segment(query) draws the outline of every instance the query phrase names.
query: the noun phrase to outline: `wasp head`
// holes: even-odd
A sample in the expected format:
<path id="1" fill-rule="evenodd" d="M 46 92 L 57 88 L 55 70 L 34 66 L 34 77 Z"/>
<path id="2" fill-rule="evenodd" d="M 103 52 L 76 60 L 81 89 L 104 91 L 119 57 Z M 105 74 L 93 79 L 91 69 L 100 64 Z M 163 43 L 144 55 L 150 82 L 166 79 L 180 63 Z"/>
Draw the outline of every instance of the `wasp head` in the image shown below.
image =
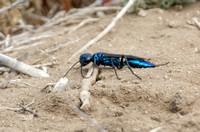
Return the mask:
<path id="1" fill-rule="evenodd" d="M 81 66 L 84 66 L 88 64 L 92 61 L 92 55 L 88 53 L 84 54 L 83 53 L 80 57 L 80 60 Z"/>

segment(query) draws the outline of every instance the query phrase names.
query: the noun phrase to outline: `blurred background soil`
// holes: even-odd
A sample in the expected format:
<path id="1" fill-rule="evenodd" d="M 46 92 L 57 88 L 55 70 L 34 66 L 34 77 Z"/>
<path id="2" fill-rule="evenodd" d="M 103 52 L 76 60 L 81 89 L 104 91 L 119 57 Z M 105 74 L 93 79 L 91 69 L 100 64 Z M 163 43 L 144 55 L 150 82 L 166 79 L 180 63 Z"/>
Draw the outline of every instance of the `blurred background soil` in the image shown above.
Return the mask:
<path id="1" fill-rule="evenodd" d="M 159 64 L 169 62 L 169 64 L 154 68 L 140 69 L 134 69 L 132 70 L 143 79 L 139 80 L 133 76 L 127 67 L 117 71 L 122 80 L 117 79 L 112 68 L 106 67 L 101 67 L 97 82 L 90 88 L 92 98 L 91 105 L 91 109 L 84 112 L 96 120 L 107 130 L 113 132 L 145 132 L 157 128 L 157 131 L 168 132 L 174 131 L 181 132 L 195 132 L 200 131 L 200 62 L 200 33 L 198 27 L 191 24 L 192 18 L 195 17 L 200 18 L 199 10 L 200 2 L 179 6 L 174 6 L 167 10 L 157 8 L 146 10 L 142 10 L 144 15 L 130 14 L 126 14 L 106 36 L 85 51 L 92 54 L 98 52 L 104 52 L 120 54 L 129 54 L 150 59 L 150 63 Z M 26 111 L 20 110 L 7 110 L 0 108 L 0 130 L 5 132 L 10 131 L 74 131 L 78 132 L 97 131 L 95 127 L 78 115 L 71 109 L 62 95 L 50 92 L 52 87 L 45 87 L 49 83 L 54 83 L 58 81 L 70 67 L 74 63 L 80 58 L 77 55 L 70 63 L 66 61 L 75 52 L 90 40 L 100 33 L 112 20 L 116 13 L 110 12 L 105 13 L 99 20 L 88 24 L 70 33 L 63 32 L 65 28 L 73 26 L 75 24 L 54 25 L 50 28 L 44 30 L 40 30 L 39 26 L 47 22 L 45 20 L 41 22 L 41 18 L 37 21 L 29 14 L 33 18 L 24 21 L 26 25 L 35 25 L 30 31 L 23 28 L 13 29 L 17 25 L 20 18 L 25 17 L 20 10 L 25 10 L 16 8 L 0 16 L 8 19 L 0 18 L 0 30 L 6 36 L 7 34 L 18 35 L 23 32 L 28 32 L 19 38 L 30 38 L 36 36 L 48 35 L 41 40 L 34 40 L 27 43 L 30 44 L 42 41 L 45 43 L 36 46 L 15 50 L 8 52 L 1 51 L 10 57 L 17 58 L 25 54 L 28 56 L 22 61 L 30 65 L 49 63 L 54 61 L 57 63 L 47 68 L 47 72 L 50 74 L 50 78 L 35 78 L 19 73 L 14 76 L 11 80 L 23 80 L 20 82 L 9 83 L 5 89 L 0 89 L 0 107 L 19 108 L 19 104 L 26 105 L 33 101 L 35 102 L 29 106 L 31 110 L 38 114 L 38 118 Z M 78 107 L 80 106 L 79 96 L 82 78 L 79 68 L 74 68 L 67 76 L 69 80 L 66 92 Z M 37 2 L 33 3 L 37 10 L 33 11 L 29 5 L 24 13 L 29 11 L 39 15 L 38 10 L 47 19 L 51 19 L 54 15 L 47 17 L 51 6 L 49 2 L 45 3 Z M 70 41 L 78 40 L 73 43 L 68 45 L 48 54 L 42 51 Z M 9 72 L 3 72 L 0 77 L 2 83 Z M 58 3 L 57 10 L 65 9 L 67 12 L 71 7 L 65 6 L 61 8 Z M 40 9 L 39 4 L 45 4 L 44 8 Z M 89 66 L 84 67 L 85 75 Z M 7 0 L 2 0 L 1 4 Z"/>

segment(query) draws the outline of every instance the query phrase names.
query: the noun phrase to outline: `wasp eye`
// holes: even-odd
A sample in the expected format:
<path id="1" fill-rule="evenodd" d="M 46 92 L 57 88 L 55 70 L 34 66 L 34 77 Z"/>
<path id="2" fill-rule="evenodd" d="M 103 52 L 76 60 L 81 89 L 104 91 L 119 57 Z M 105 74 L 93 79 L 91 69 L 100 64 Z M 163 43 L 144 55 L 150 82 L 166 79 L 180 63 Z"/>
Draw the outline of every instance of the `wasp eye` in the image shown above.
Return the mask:
<path id="1" fill-rule="evenodd" d="M 91 61 L 91 56 L 89 55 L 86 56 L 86 61 Z"/>

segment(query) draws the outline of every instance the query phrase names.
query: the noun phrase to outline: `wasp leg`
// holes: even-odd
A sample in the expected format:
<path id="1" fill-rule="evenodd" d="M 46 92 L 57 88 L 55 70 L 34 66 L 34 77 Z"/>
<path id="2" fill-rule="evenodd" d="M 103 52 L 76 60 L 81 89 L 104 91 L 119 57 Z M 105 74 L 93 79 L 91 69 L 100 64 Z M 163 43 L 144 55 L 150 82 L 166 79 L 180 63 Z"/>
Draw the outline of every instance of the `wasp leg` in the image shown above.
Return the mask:
<path id="1" fill-rule="evenodd" d="M 120 63 L 120 68 L 119 68 L 120 70 L 123 66 L 124 60 L 123 62 L 124 56 L 125 55 L 122 55 Z"/>
<path id="2" fill-rule="evenodd" d="M 137 78 L 141 80 L 143 78 L 141 78 L 133 72 L 129 64 L 126 56 L 124 55 L 125 60 L 129 69 L 132 73 L 133 75 L 137 77 Z"/>
<path id="3" fill-rule="evenodd" d="M 116 76 L 119 81 L 120 79 L 117 74 L 114 63 L 113 64 L 113 59 L 111 57 L 112 68 L 114 69 L 115 73 Z"/>

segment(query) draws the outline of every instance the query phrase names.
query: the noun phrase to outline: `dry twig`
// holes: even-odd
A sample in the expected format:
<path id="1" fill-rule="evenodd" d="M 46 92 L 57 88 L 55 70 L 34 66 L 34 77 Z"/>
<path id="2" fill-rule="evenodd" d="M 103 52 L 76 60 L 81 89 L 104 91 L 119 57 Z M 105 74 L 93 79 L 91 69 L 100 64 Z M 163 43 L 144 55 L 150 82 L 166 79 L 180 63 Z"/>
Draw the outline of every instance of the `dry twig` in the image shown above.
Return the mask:
<path id="1" fill-rule="evenodd" d="M 34 115 L 35 117 L 37 117 L 37 114 L 34 113 L 33 111 L 30 110 L 28 110 L 28 107 L 34 103 L 36 99 L 33 99 L 31 102 L 24 106 L 20 104 L 18 104 L 21 108 L 10 108 L 10 107 L 2 107 L 0 106 L 0 109 L 3 109 L 4 110 L 18 111 L 23 109 L 27 111 L 28 110 L 30 113 L 32 113 L 32 114 L 36 114 Z M 36 115 L 36 116 L 35 115 Z"/>
<path id="2" fill-rule="evenodd" d="M 149 131 L 150 132 L 161 132 L 162 127 L 161 126 L 159 127 L 155 128 Z"/>
<path id="3" fill-rule="evenodd" d="M 73 12 L 69 13 L 59 16 L 56 15 L 55 17 L 50 20 L 48 20 L 48 22 L 33 32 L 37 32 L 37 35 L 31 37 L 29 32 L 23 32 L 22 34 L 10 37 L 10 42 L 8 47 L 5 46 L 8 41 L 7 42 L 5 38 L 4 40 L 0 42 L 1 49 L 3 49 L 2 53 L 16 51 L 34 46 L 40 45 L 45 43 L 44 39 L 49 38 L 54 38 L 59 35 L 75 31 L 76 30 L 84 25 L 88 23 L 97 21 L 99 19 L 94 18 L 90 18 L 90 15 L 98 11 L 116 10 L 120 10 L 122 8 L 120 7 L 96 7 L 92 8 L 87 8 L 74 10 Z M 17 30 L 20 28 L 27 29 L 30 31 L 34 31 L 29 29 L 34 28 L 24 24 L 23 21 L 20 21 L 20 25 L 15 29 Z M 48 29 L 53 26 L 55 27 L 55 25 L 60 25 L 59 27 L 57 26 L 51 30 Z M 66 28 L 66 25 L 76 25 L 74 26 L 67 26 Z M 21 46 L 21 45 L 25 45 L 26 46 Z M 44 31 L 46 31 L 45 33 L 44 35 Z M 78 25 L 76 24 L 79 23 Z M 20 47 L 15 47 L 18 46 Z"/>
<path id="4" fill-rule="evenodd" d="M 0 67 L 0 72 L 6 72 L 10 71 L 10 68 L 4 67 Z"/>
<path id="5" fill-rule="evenodd" d="M 16 48 L 13 46 L 10 47 L 3 50 L 2 49 L 2 53 L 13 52 L 14 51 L 18 51 L 24 49 L 30 48 L 33 47 L 44 44 L 46 42 L 42 41 L 38 41 L 40 42 L 36 42 L 29 45 L 21 46 Z"/>
<path id="6" fill-rule="evenodd" d="M 48 13 L 47 18 L 52 18 L 56 13 L 60 6 L 60 5 L 56 3 L 56 4 L 53 5 L 53 6 Z"/>
<path id="7" fill-rule="evenodd" d="M 51 66 L 56 65 L 56 61 L 53 61 L 48 63 L 42 64 L 34 65 L 32 66 L 36 68 L 47 67 L 53 67 Z"/>
<path id="8" fill-rule="evenodd" d="M 28 112 L 32 114 L 33 114 L 34 117 L 38 117 L 38 115 L 28 108 L 20 104 L 18 104 L 23 110 Z"/>
<path id="9" fill-rule="evenodd" d="M 49 75 L 43 71 L 32 67 L 33 66 L 30 66 L 24 63 L 12 58 L 0 53 L 0 63 L 13 69 L 17 71 L 19 71 L 28 75 L 35 77 L 49 77 Z"/>
<path id="10" fill-rule="evenodd" d="M 122 8 L 118 6 L 114 7 L 114 6 L 112 7 L 92 7 L 77 9 L 72 9 L 66 14 L 61 13 L 63 14 L 61 14 L 59 13 L 52 18 L 51 21 L 47 22 L 44 26 L 45 27 L 49 27 L 60 24 L 64 24 L 69 23 L 70 20 L 78 20 L 86 18 L 92 14 L 99 11 L 106 11 L 119 10 Z"/>
<path id="11" fill-rule="evenodd" d="M 19 85 L 21 87 L 23 86 L 20 84 L 23 84 L 27 86 L 32 87 L 32 88 L 36 86 L 34 86 L 26 82 L 23 81 L 25 80 L 20 79 L 16 79 L 14 80 L 10 80 L 9 83 L 12 84 Z"/>
<path id="12" fill-rule="evenodd" d="M 70 61 L 76 56 L 85 50 L 90 46 L 95 43 L 108 33 L 115 25 L 116 23 L 127 11 L 135 1 L 136 0 L 129 0 L 129 2 L 127 4 L 119 13 L 107 27 L 99 34 L 94 38 L 87 43 L 80 49 L 71 56 L 68 60 L 69 61 Z"/>
<path id="13" fill-rule="evenodd" d="M 68 80 L 65 76 L 64 78 L 61 78 L 55 85 L 52 91 L 55 92 L 63 92 L 67 86 Z"/>
<path id="14" fill-rule="evenodd" d="M 4 37 L 4 40 L 0 42 L 1 49 L 3 49 L 2 53 L 16 51 L 28 48 L 32 46 L 36 46 L 42 44 L 43 44 L 47 41 L 42 40 L 48 38 L 53 38 L 60 35 L 60 34 L 64 34 L 70 32 L 70 33 L 76 30 L 87 23 L 97 21 L 97 19 L 93 18 L 91 18 L 91 14 L 92 14 L 99 11 L 107 11 L 111 10 L 115 11 L 121 9 L 122 8 L 117 6 L 115 7 L 97 7 L 89 8 L 89 7 L 81 9 L 74 9 L 67 13 L 60 12 L 51 19 L 50 20 L 46 19 L 44 20 L 48 22 L 33 32 L 37 32 L 37 35 L 31 37 L 29 32 L 23 32 L 22 34 L 10 37 L 10 43 L 5 43 L 8 42 Z M 15 30 L 19 30 L 21 28 L 23 29 L 27 29 L 33 33 L 32 27 L 29 25 L 25 25 L 21 19 L 20 24 L 20 25 L 17 26 Z M 66 28 L 66 25 L 72 25 L 71 27 L 67 26 Z M 57 28 L 52 28 L 52 26 L 56 27 Z M 50 26 L 52 30 L 49 30 Z M 25 45 L 26 46 L 21 46 L 21 45 Z M 25 0 L 21 0 L 19 1 L 23 1 Z M 59 27 L 56 25 L 60 25 Z M 45 33 L 44 35 L 44 31 L 46 31 Z M 4 46 L 7 45 L 8 47 Z M 78 25 L 76 24 L 79 23 Z M 20 47 L 15 47 L 18 46 Z"/>
<path id="15" fill-rule="evenodd" d="M 7 48 L 10 44 L 10 35 L 8 34 L 6 38 L 5 48 L 6 46 Z"/>
<path id="16" fill-rule="evenodd" d="M 44 35 L 38 34 L 38 36 L 30 37 L 25 35 L 26 33 L 23 34 L 21 34 L 14 37 L 11 39 L 13 40 L 12 43 L 17 46 L 33 42 L 34 41 L 38 41 L 42 39 L 49 38 L 53 35 L 45 34 Z M 1 41 L 0 44 L 1 45 L 5 44 L 7 42 L 5 41 Z"/>
<path id="17" fill-rule="evenodd" d="M 34 26 L 32 25 L 28 25 L 24 23 L 23 19 L 19 19 L 18 21 L 19 25 L 15 25 L 17 26 L 13 27 L 12 32 L 16 32 L 22 29 L 30 32 L 33 31 Z"/>
<path id="18" fill-rule="evenodd" d="M 40 35 L 32 37 L 30 37 L 27 39 L 21 40 L 17 43 L 15 42 L 17 41 L 13 40 L 13 43 L 16 43 L 15 45 L 18 45 L 16 46 L 21 45 L 28 43 L 30 43 L 32 41 L 36 41 L 37 39 L 37 41 L 42 39 L 49 38 L 52 36 L 48 34 L 41 35 L 40 33 Z"/>
<path id="19" fill-rule="evenodd" d="M 0 38 L 5 39 L 6 38 L 2 32 L 0 32 Z"/>
<path id="20" fill-rule="evenodd" d="M 90 15 L 96 12 L 101 11 L 114 11 L 123 9 L 119 6 L 102 6 L 98 7 L 89 7 L 83 8 L 71 9 L 68 13 L 70 16 L 71 14 L 73 18 L 73 14 L 75 16 L 84 15 L 88 15 L 89 14 Z"/>
<path id="21" fill-rule="evenodd" d="M 12 78 L 16 73 L 16 71 L 14 71 L 14 70 L 9 68 L 10 73 L 5 77 L 5 81 L 3 81 L 0 85 L 1 90 L 2 89 L 6 88 L 6 87 Z M 16 59 L 18 60 L 19 61 L 20 61 L 26 58 L 28 55 L 26 52 L 25 54 L 24 54 Z"/>
<path id="22" fill-rule="evenodd" d="M 22 108 L 15 108 L 5 107 L 1 107 L 0 105 L 0 109 L 9 110 L 14 111 L 18 111 L 23 110 L 28 112 L 32 114 L 33 114 L 34 117 L 38 117 L 38 115 L 34 112 L 28 108 L 28 107 L 34 103 L 35 101 L 35 99 L 33 99 L 32 102 L 31 102 L 28 104 L 24 106 L 25 105 L 17 104 Z"/>
<path id="23" fill-rule="evenodd" d="M 96 81 L 96 79 L 98 75 L 98 71 L 99 69 L 97 65 L 95 64 L 93 64 L 90 68 L 86 76 L 86 77 L 90 77 L 88 78 L 83 78 L 82 83 L 82 90 L 80 94 L 80 99 L 82 102 L 81 110 L 82 109 L 89 109 L 90 105 L 90 94 L 89 90 L 90 86 L 94 84 Z"/>
<path id="24" fill-rule="evenodd" d="M 81 22 L 81 23 L 71 29 L 68 33 L 71 33 L 83 26 L 88 23 L 98 21 L 100 19 L 94 18 L 89 18 L 84 20 Z"/>
<path id="25" fill-rule="evenodd" d="M 22 109 L 20 108 L 15 108 L 5 107 L 1 107 L 0 105 L 0 111 L 1 109 L 5 110 L 18 111 Z"/>
<path id="26" fill-rule="evenodd" d="M 89 7 L 95 7 L 99 6 L 103 4 L 103 0 L 96 0 L 96 1 L 89 5 Z"/>
<path id="27" fill-rule="evenodd" d="M 51 47 L 45 50 L 46 53 L 51 53 L 56 51 L 71 44 L 76 43 L 81 40 L 79 39 L 72 41 L 62 44 L 59 45 L 54 47 Z"/>
<path id="28" fill-rule="evenodd" d="M 2 13 L 6 11 L 8 11 L 14 8 L 25 6 L 26 6 L 30 3 L 27 3 L 30 1 L 26 0 L 16 0 L 15 2 L 5 7 L 0 9 L 0 13 Z"/>
<path id="29" fill-rule="evenodd" d="M 200 29 L 200 23 L 196 17 L 192 18 L 192 19 L 198 28 Z"/>

